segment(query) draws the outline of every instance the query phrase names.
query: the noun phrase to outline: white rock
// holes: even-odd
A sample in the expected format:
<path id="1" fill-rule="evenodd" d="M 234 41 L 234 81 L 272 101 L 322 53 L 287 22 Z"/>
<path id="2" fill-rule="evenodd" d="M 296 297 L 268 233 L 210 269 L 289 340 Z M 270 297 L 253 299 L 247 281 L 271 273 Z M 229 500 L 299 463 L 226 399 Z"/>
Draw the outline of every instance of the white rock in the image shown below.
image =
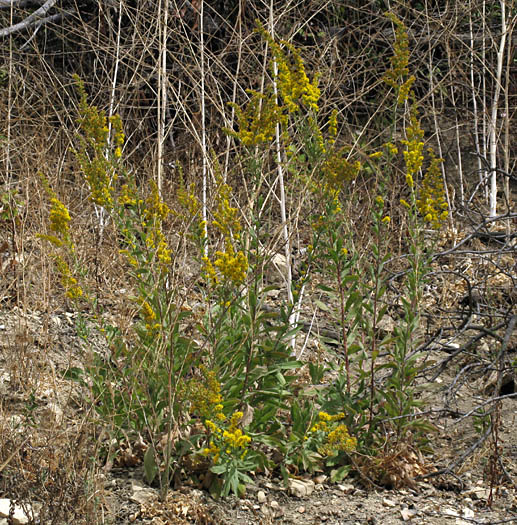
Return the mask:
<path id="1" fill-rule="evenodd" d="M 273 500 L 270 504 L 270 507 L 275 510 L 278 510 L 280 507 L 279 503 L 277 501 Z"/>
<path id="2" fill-rule="evenodd" d="M 268 508 L 267 504 L 263 504 L 261 508 L 261 513 L 265 516 L 269 516 L 271 513 L 270 509 Z"/>
<path id="3" fill-rule="evenodd" d="M 300 506 L 297 508 L 297 512 L 301 514 L 305 513 L 305 509 L 306 510 L 304 506 Z"/>
<path id="4" fill-rule="evenodd" d="M 257 499 L 260 504 L 265 503 L 267 498 L 264 492 L 265 491 L 259 490 L 257 494 Z"/>
<path id="5" fill-rule="evenodd" d="M 304 480 L 294 479 L 290 478 L 289 481 L 289 491 L 293 496 L 298 497 L 305 497 L 310 496 L 314 492 L 315 484 L 312 480 Z"/>
<path id="6" fill-rule="evenodd" d="M 354 485 L 350 484 L 338 484 L 337 487 L 339 490 L 345 494 L 349 494 L 353 493 L 355 489 Z"/>
<path id="7" fill-rule="evenodd" d="M 416 511 L 408 509 L 409 508 L 405 507 L 399 512 L 401 512 L 401 516 L 403 521 L 407 521 L 411 519 L 416 515 Z"/>
<path id="8" fill-rule="evenodd" d="M 383 498 L 382 503 L 384 506 L 392 508 L 398 505 L 397 504 L 395 501 L 394 501 L 387 498 Z"/>
<path id="9" fill-rule="evenodd" d="M 157 497 L 157 491 L 148 487 L 146 487 L 137 481 L 133 480 L 132 483 L 132 494 L 130 497 L 131 500 L 137 503 L 142 504 L 149 502 Z"/>
<path id="10" fill-rule="evenodd" d="M 29 517 L 20 506 L 14 505 L 14 513 L 12 519 L 12 523 L 16 525 L 20 525 L 25 524 L 29 522 Z M 11 501 L 8 499 L 2 498 L 0 501 L 0 517 L 6 518 L 10 517 L 9 516 Z"/>

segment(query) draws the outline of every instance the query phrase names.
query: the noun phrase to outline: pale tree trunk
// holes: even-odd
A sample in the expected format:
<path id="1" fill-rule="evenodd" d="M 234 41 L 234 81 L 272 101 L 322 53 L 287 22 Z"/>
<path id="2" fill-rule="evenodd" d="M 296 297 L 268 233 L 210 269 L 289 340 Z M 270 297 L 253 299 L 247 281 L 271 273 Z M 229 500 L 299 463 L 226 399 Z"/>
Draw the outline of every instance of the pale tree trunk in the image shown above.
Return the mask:
<path id="1" fill-rule="evenodd" d="M 490 199 L 489 203 L 490 209 L 490 217 L 495 217 L 497 214 L 497 131 L 498 108 L 501 89 L 503 66 L 507 33 L 508 28 L 506 17 L 506 4 L 505 0 L 500 0 L 501 14 L 501 29 L 502 33 L 497 54 L 497 64 L 494 77 L 495 87 L 490 120 L 489 125 L 489 146 L 490 156 L 489 160 L 491 173 L 490 178 Z"/>
<path id="2" fill-rule="evenodd" d="M 280 130 L 280 123 L 276 123 L 275 143 L 277 175 L 279 191 L 279 198 L 282 227 L 282 234 L 284 246 L 284 253 L 286 261 L 285 281 L 288 303 L 291 307 L 294 301 L 292 291 L 292 265 L 289 232 L 287 218 L 285 187 L 284 174 L 282 158 Z M 273 58 L 273 69 L 274 75 L 273 88 L 275 97 L 278 97 L 278 90 L 276 80 L 278 73 L 278 65 L 275 58 Z M 269 30 L 272 38 L 274 38 L 274 12 L 273 8 L 274 2 L 271 0 L 270 9 Z M 294 327 L 296 319 L 296 315 L 294 309 L 289 318 L 289 322 L 290 328 Z M 291 337 L 292 354 L 295 354 L 295 336 Z"/>

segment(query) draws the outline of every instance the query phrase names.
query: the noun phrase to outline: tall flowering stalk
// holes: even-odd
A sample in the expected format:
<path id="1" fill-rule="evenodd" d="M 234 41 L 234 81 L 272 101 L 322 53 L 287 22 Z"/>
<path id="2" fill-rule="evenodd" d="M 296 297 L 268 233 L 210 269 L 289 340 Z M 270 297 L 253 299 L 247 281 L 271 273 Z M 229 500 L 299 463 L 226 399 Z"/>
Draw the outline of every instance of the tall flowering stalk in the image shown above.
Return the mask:
<path id="1" fill-rule="evenodd" d="M 49 229 L 51 233 L 47 234 L 39 234 L 38 237 L 49 242 L 52 247 L 52 257 L 60 277 L 60 282 L 66 297 L 74 302 L 84 297 L 83 289 L 79 283 L 77 277 L 74 273 L 77 268 L 76 248 L 71 236 L 70 227 L 71 217 L 68 209 L 50 186 L 46 178 L 41 174 L 41 179 L 45 189 L 50 199 L 51 206 L 49 214 Z M 73 269 L 70 268 L 70 263 L 73 263 Z"/>
<path id="2" fill-rule="evenodd" d="M 393 342 L 390 352 L 392 374 L 383 394 L 393 414 L 410 416 L 418 403 L 414 397 L 413 383 L 418 371 L 416 347 L 418 343 L 418 330 L 420 323 L 420 312 L 424 285 L 430 269 L 430 257 L 424 249 L 424 230 L 427 225 L 436 230 L 442 226 L 448 215 L 446 197 L 440 173 L 440 166 L 442 159 L 437 158 L 431 148 L 427 149 L 429 160 L 427 170 L 422 174 L 425 158 L 424 132 L 419 122 L 418 107 L 412 87 L 415 77 L 409 74 L 409 53 L 407 32 L 403 23 L 393 13 L 387 15 L 395 25 L 396 31 L 394 54 L 390 61 L 391 67 L 384 76 L 385 83 L 394 89 L 396 98 L 394 106 L 396 115 L 397 108 L 409 105 L 409 117 L 405 129 L 405 137 L 400 143 L 405 166 L 405 181 L 409 200 L 401 199 L 400 203 L 408 212 L 408 230 L 410 241 L 409 267 L 403 283 L 401 298 L 404 314 L 393 334 Z M 404 419 L 394 421 L 397 439 L 404 440 L 406 424 Z M 385 155 L 395 154 L 399 148 L 388 142 L 385 146 Z"/>

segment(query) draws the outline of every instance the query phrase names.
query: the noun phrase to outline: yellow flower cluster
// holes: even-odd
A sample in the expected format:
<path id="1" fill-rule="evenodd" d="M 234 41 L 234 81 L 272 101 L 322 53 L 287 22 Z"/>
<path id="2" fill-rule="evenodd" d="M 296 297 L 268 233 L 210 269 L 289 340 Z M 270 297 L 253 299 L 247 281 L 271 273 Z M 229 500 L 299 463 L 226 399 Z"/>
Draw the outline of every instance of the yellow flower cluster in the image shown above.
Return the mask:
<path id="1" fill-rule="evenodd" d="M 337 109 L 334 109 L 331 114 L 329 118 L 328 125 L 329 142 L 330 144 L 334 144 L 336 140 L 337 134 L 337 124 L 338 126 L 337 119 L 338 113 Z"/>
<path id="2" fill-rule="evenodd" d="M 146 245 L 150 250 L 153 250 L 160 264 L 165 267 L 171 263 L 171 251 L 165 238 L 162 227 L 162 223 L 166 219 L 170 212 L 169 208 L 161 199 L 157 186 L 153 183 L 153 189 L 151 195 L 146 199 L 145 206 L 143 213 L 142 227 L 147 230 L 145 239 Z"/>
<path id="3" fill-rule="evenodd" d="M 349 161 L 345 156 L 345 150 L 339 150 L 331 155 L 323 164 L 322 169 L 322 173 L 327 184 L 331 187 L 337 189 L 341 189 L 345 183 L 354 180 L 358 175 L 362 167 L 361 161 Z"/>
<path id="4" fill-rule="evenodd" d="M 336 428 L 328 433 L 326 443 L 318 449 L 319 453 L 325 456 L 331 456 L 341 451 L 350 452 L 356 449 L 357 445 L 357 439 L 349 435 L 348 428 L 343 424 L 339 424 Z"/>
<path id="5" fill-rule="evenodd" d="M 119 205 L 124 206 L 136 206 L 138 202 L 136 197 L 134 193 L 128 185 L 124 184 L 120 189 L 118 200 Z"/>
<path id="6" fill-rule="evenodd" d="M 209 257 L 205 256 L 202 259 L 203 266 L 202 271 L 205 278 L 213 284 L 218 284 L 219 280 L 218 277 L 217 272 L 212 262 Z"/>
<path id="7" fill-rule="evenodd" d="M 62 235 L 66 238 L 69 234 L 69 224 L 71 219 L 67 208 L 60 200 L 55 197 L 51 198 L 50 226 L 51 231 L 55 232 Z"/>
<path id="8" fill-rule="evenodd" d="M 210 420 L 205 420 L 205 424 L 212 434 L 213 439 L 211 439 L 207 448 L 203 449 L 202 454 L 206 456 L 212 456 L 214 463 L 218 462 L 222 453 L 226 455 L 231 456 L 238 454 L 243 460 L 247 453 L 247 447 L 251 441 L 251 437 L 245 434 L 238 426 L 243 416 L 243 412 L 236 412 L 231 416 L 227 430 Z"/>
<path id="9" fill-rule="evenodd" d="M 56 247 L 60 247 L 65 244 L 72 253 L 74 253 L 75 248 L 70 238 L 70 224 L 71 218 L 67 208 L 58 198 L 56 194 L 50 186 L 43 174 L 39 174 L 46 192 L 50 197 L 51 207 L 49 215 L 50 224 L 49 229 L 56 234 L 54 235 L 38 234 L 38 237 L 48 241 Z"/>
<path id="10" fill-rule="evenodd" d="M 64 251 L 67 256 L 73 256 L 75 252 L 75 247 L 70 237 L 70 224 L 71 218 L 67 208 L 57 197 L 44 176 L 40 175 L 41 179 L 46 191 L 50 197 L 51 205 L 51 209 L 49 214 L 50 224 L 50 229 L 55 235 L 38 234 L 38 237 L 48 241 L 57 248 L 64 247 Z M 55 264 L 60 276 L 60 282 L 65 291 L 65 296 L 73 300 L 77 300 L 84 296 L 83 292 L 65 259 L 61 255 L 53 254 Z"/>
<path id="11" fill-rule="evenodd" d="M 345 424 L 332 424 L 344 418 L 344 413 L 340 413 L 333 415 L 321 411 L 318 415 L 318 422 L 313 425 L 310 432 L 322 432 L 326 435 L 324 444 L 318 448 L 318 452 L 324 456 L 331 456 L 341 451 L 348 452 L 355 450 L 357 446 L 357 438 L 351 437 Z"/>
<path id="12" fill-rule="evenodd" d="M 69 267 L 65 260 L 58 256 L 56 256 L 55 261 L 57 268 L 60 274 L 60 280 L 61 284 L 65 290 L 65 296 L 73 300 L 78 300 L 83 296 L 83 292 L 82 288 L 78 284 L 77 279 L 73 276 Z"/>
<path id="13" fill-rule="evenodd" d="M 109 133 L 108 120 L 104 111 L 88 104 L 87 97 L 83 82 L 75 75 L 80 97 L 79 107 L 80 115 L 78 122 L 84 134 L 80 149 L 76 155 L 90 190 L 90 200 L 100 206 L 109 209 L 113 208 L 113 200 L 114 184 L 118 178 L 113 165 L 106 154 L 109 150 Z M 115 148 L 114 157 L 120 159 L 122 146 L 125 138 L 122 128 L 122 123 L 119 116 L 113 116 L 110 120 L 113 127 Z"/>
<path id="14" fill-rule="evenodd" d="M 155 322 L 157 318 L 156 312 L 154 311 L 152 307 L 146 299 L 140 298 L 140 312 L 145 323 L 145 327 L 148 332 L 153 332 L 154 330 L 158 330 L 161 326 L 160 324 Z"/>
<path id="15" fill-rule="evenodd" d="M 306 73 L 304 64 L 299 51 L 290 43 L 282 40 L 281 43 L 289 52 L 289 56 L 282 48 L 260 24 L 257 29 L 267 41 L 270 47 L 278 68 L 278 74 L 276 78 L 278 90 L 289 113 L 297 112 L 301 103 L 305 105 L 310 109 L 318 112 L 318 103 L 320 96 L 320 90 L 318 87 L 318 77 L 316 74 L 311 82 Z"/>
<path id="16" fill-rule="evenodd" d="M 415 80 L 414 76 L 408 77 L 409 73 L 408 65 L 409 63 L 409 48 L 407 31 L 402 21 L 396 17 L 393 13 L 387 13 L 387 17 L 392 21 L 395 26 L 394 55 L 390 58 L 391 68 L 385 74 L 383 78 L 384 82 L 395 89 L 397 93 L 397 103 L 402 105 L 408 98 L 413 84 Z"/>
<path id="17" fill-rule="evenodd" d="M 439 229 L 448 216 L 448 205 L 446 200 L 443 181 L 440 170 L 440 165 L 443 159 L 437 158 L 433 150 L 429 147 L 428 151 L 430 158 L 430 165 L 425 175 L 421 185 L 416 203 L 419 213 L 423 216 L 425 221 L 430 224 L 432 228 Z"/>
<path id="18" fill-rule="evenodd" d="M 190 380 L 188 384 L 188 391 L 187 396 L 191 404 L 191 412 L 198 414 L 203 419 L 209 419 L 214 417 L 220 420 L 226 418 L 222 412 L 222 404 L 221 386 L 217 378 L 216 373 L 212 370 L 208 370 L 205 366 L 201 366 L 200 370 L 203 380 L 195 379 Z"/>
<path id="19" fill-rule="evenodd" d="M 283 108 L 278 105 L 275 97 L 271 92 L 266 95 L 254 91 L 250 91 L 252 96 L 245 110 L 242 110 L 236 103 L 229 103 L 235 110 L 238 123 L 239 131 L 237 132 L 227 128 L 223 128 L 226 133 L 238 139 L 246 146 L 255 146 L 262 143 L 270 142 L 275 134 L 277 124 L 287 124 L 287 117 L 283 112 Z"/>
<path id="20" fill-rule="evenodd" d="M 148 220 L 158 219 L 162 221 L 166 219 L 170 212 L 169 207 L 161 199 L 158 188 L 153 182 L 151 195 L 147 198 L 146 203 L 146 207 L 144 211 L 144 217 Z"/>
<path id="21" fill-rule="evenodd" d="M 316 432 L 321 430 L 326 431 L 328 430 L 328 424 L 333 422 L 338 421 L 344 418 L 344 413 L 341 412 L 337 414 L 331 415 L 321 410 L 318 415 L 318 422 L 313 425 L 310 432 Z"/>
<path id="22" fill-rule="evenodd" d="M 217 194 L 217 205 L 212 224 L 224 237 L 224 243 L 225 247 L 224 251 L 217 251 L 215 262 L 206 256 L 202 258 L 204 266 L 203 270 L 205 275 L 213 284 L 217 284 L 219 281 L 218 271 L 226 282 L 231 282 L 235 284 L 240 284 L 245 280 L 249 266 L 247 258 L 243 251 L 235 251 L 234 242 L 240 239 L 241 226 L 238 209 L 230 205 L 231 191 L 231 187 L 222 181 L 222 177 L 217 175 L 219 186 Z"/>
<path id="23" fill-rule="evenodd" d="M 248 259 L 242 251 L 235 252 L 232 244 L 227 239 L 225 252 L 217 251 L 216 254 L 217 258 L 213 264 L 219 271 L 224 278 L 231 281 L 236 284 L 240 284 L 245 280 L 248 268 Z"/>
<path id="24" fill-rule="evenodd" d="M 414 178 L 421 168 L 424 160 L 423 152 L 424 144 L 423 140 L 424 132 L 421 128 L 418 118 L 417 110 L 415 106 L 413 106 L 411 111 L 410 124 L 406 130 L 406 139 L 401 141 L 406 147 L 403 153 L 406 165 L 406 182 L 411 189 L 414 184 Z"/>

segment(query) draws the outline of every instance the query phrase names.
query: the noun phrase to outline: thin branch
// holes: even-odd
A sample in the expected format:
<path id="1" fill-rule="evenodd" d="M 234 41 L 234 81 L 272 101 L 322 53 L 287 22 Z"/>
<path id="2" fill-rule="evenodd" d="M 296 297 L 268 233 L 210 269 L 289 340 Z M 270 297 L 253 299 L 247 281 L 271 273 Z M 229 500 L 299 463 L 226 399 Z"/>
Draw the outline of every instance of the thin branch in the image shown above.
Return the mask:
<path id="1" fill-rule="evenodd" d="M 27 29 L 40 21 L 41 17 L 47 14 L 47 13 L 57 2 L 57 0 L 47 0 L 47 2 L 33 13 L 26 18 L 22 21 L 7 28 L 0 30 L 0 37 L 4 37 Z"/>

